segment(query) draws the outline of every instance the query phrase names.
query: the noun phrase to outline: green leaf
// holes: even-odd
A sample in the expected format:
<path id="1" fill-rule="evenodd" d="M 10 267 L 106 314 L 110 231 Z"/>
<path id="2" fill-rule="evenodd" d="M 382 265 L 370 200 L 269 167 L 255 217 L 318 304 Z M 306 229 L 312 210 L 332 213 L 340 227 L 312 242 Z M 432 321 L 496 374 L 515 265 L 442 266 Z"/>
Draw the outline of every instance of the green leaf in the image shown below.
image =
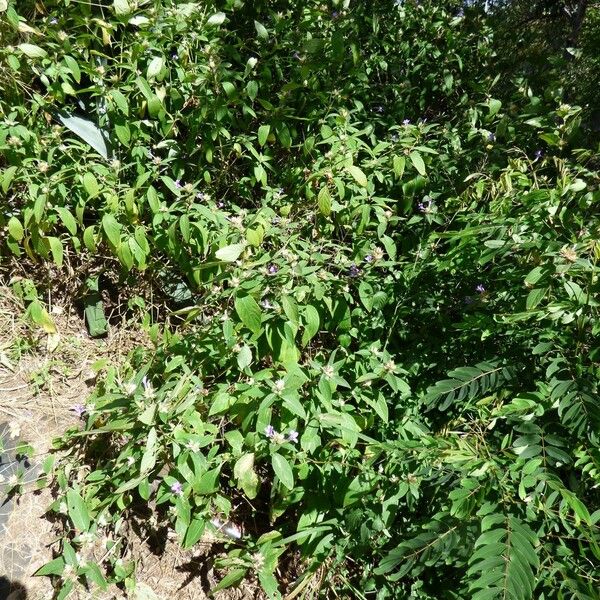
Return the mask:
<path id="1" fill-rule="evenodd" d="M 243 345 L 238 353 L 237 357 L 237 361 L 239 369 L 243 370 L 249 366 L 252 362 L 252 351 L 248 345 Z"/>
<path id="2" fill-rule="evenodd" d="M 8 227 L 9 235 L 16 241 L 21 241 L 24 236 L 24 230 L 22 225 L 18 218 L 12 215 L 8 222 Z"/>
<path id="3" fill-rule="evenodd" d="M 102 218 L 102 226 L 105 233 L 109 241 L 115 248 L 119 246 L 120 242 L 120 238 L 121 228 L 120 224 L 116 221 L 115 217 L 110 213 L 106 213 Z"/>
<path id="4" fill-rule="evenodd" d="M 493 116 L 497 114 L 499 111 L 502 105 L 502 101 L 495 99 L 490 99 L 488 103 L 489 112 L 489 116 Z"/>
<path id="5" fill-rule="evenodd" d="M 401 179 L 404 173 L 406 161 L 404 157 L 399 156 L 395 155 L 393 158 L 393 166 L 394 172 L 397 178 Z"/>
<path id="6" fill-rule="evenodd" d="M 530 291 L 527 297 L 526 302 L 526 310 L 532 310 L 538 306 L 545 296 L 547 292 L 547 288 L 535 288 Z"/>
<path id="7" fill-rule="evenodd" d="M 412 151 L 409 156 L 413 165 L 420 175 L 425 176 L 426 174 L 426 169 L 425 164 L 421 156 L 417 151 Z"/>
<path id="8" fill-rule="evenodd" d="M 80 83 L 81 77 L 81 72 L 78 64 L 76 60 L 71 56 L 65 55 L 63 59 L 69 70 L 70 70 L 74 80 L 78 83 Z"/>
<path id="9" fill-rule="evenodd" d="M 73 489 L 69 489 L 66 494 L 68 514 L 76 529 L 82 532 L 88 531 L 90 524 L 90 519 L 87 507 L 83 499 L 78 492 Z"/>
<path id="10" fill-rule="evenodd" d="M 218 12 L 214 14 L 207 20 L 207 24 L 216 26 L 217 25 L 221 25 L 225 20 L 226 16 L 224 12 Z"/>
<path id="11" fill-rule="evenodd" d="M 83 235 L 83 240 L 85 245 L 89 252 L 93 253 L 96 251 L 95 232 L 95 227 L 92 225 L 85 228 Z"/>
<path id="12" fill-rule="evenodd" d="M 88 195 L 90 199 L 98 195 L 100 190 L 96 177 L 90 172 L 86 172 L 83 176 L 82 180 L 84 188 Z"/>
<path id="13" fill-rule="evenodd" d="M 319 210 L 323 216 L 328 217 L 331 213 L 332 206 L 331 201 L 331 197 L 327 186 L 323 186 L 319 192 L 318 197 L 318 202 Z"/>
<path id="14" fill-rule="evenodd" d="M 227 574 L 211 591 L 211 595 L 218 591 L 228 588 L 240 582 L 246 575 L 247 569 L 234 569 Z"/>
<path id="15" fill-rule="evenodd" d="M 256 247 L 260 246 L 264 238 L 265 233 L 264 229 L 261 225 L 257 225 L 256 229 L 248 229 L 246 232 L 246 239 L 250 245 Z"/>
<path id="16" fill-rule="evenodd" d="M 270 125 L 261 125 L 258 130 L 258 140 L 260 147 L 264 146 L 268 138 L 270 131 Z"/>
<path id="17" fill-rule="evenodd" d="M 252 296 L 238 296 L 235 300 L 235 310 L 243 324 L 254 333 L 259 333 L 261 330 L 261 311 L 259 306 Z"/>
<path id="18" fill-rule="evenodd" d="M 152 59 L 149 64 L 147 69 L 146 76 L 148 80 L 155 78 L 160 74 L 164 66 L 164 60 L 161 56 L 157 56 Z"/>
<path id="19" fill-rule="evenodd" d="M 204 519 L 199 518 L 195 517 L 191 521 L 186 531 L 184 539 L 183 546 L 186 549 L 190 548 L 193 546 L 201 539 L 204 532 L 206 523 Z"/>
<path id="20" fill-rule="evenodd" d="M 255 453 L 248 453 L 241 456 L 236 462 L 234 466 L 234 476 L 237 480 L 238 484 L 250 500 L 257 496 L 259 484 L 259 479 L 254 469 Z"/>
<path id="21" fill-rule="evenodd" d="M 4 193 L 7 193 L 15 176 L 17 172 L 18 168 L 17 166 L 11 166 L 4 170 L 0 175 L 1 188 Z"/>
<path id="22" fill-rule="evenodd" d="M 52 334 L 57 332 L 56 326 L 47 311 L 38 300 L 34 300 L 28 307 L 28 313 L 34 323 L 42 328 L 47 334 Z"/>
<path id="23" fill-rule="evenodd" d="M 124 115 L 129 116 L 129 103 L 125 95 L 118 90 L 114 89 L 109 94 L 112 99 L 117 107 Z"/>
<path id="24" fill-rule="evenodd" d="M 71 213 L 67 208 L 63 207 L 57 207 L 57 211 L 60 217 L 62 222 L 68 231 L 73 235 L 77 235 L 77 223 L 75 219 Z"/>
<path id="25" fill-rule="evenodd" d="M 267 29 L 259 22 L 255 20 L 254 22 L 255 28 L 259 37 L 266 40 L 269 36 Z"/>
<path id="26" fill-rule="evenodd" d="M 315 307 L 311 305 L 307 305 L 304 309 L 303 313 L 304 329 L 301 341 L 302 345 L 306 346 L 311 339 L 318 333 L 320 326 L 320 320 L 319 313 Z"/>
<path id="27" fill-rule="evenodd" d="M 129 15 L 132 11 L 132 7 L 127 0 L 114 0 L 113 4 L 113 8 L 117 16 L 125 16 Z"/>
<path id="28" fill-rule="evenodd" d="M 146 474 L 153 469 L 156 462 L 156 453 L 157 431 L 153 426 L 149 432 L 147 437 L 145 450 L 142 456 L 140 467 L 140 474 Z"/>
<path id="29" fill-rule="evenodd" d="M 216 251 L 215 255 L 217 259 L 226 262 L 233 262 L 237 260 L 240 256 L 245 248 L 245 244 L 240 243 L 236 244 L 232 244 L 224 247 Z"/>
<path id="30" fill-rule="evenodd" d="M 287 459 L 280 454 L 276 453 L 272 457 L 272 465 L 275 473 L 283 485 L 290 490 L 292 490 L 294 486 L 294 478 L 292 469 Z"/>
<path id="31" fill-rule="evenodd" d="M 49 237 L 47 238 L 50 248 L 52 254 L 53 260 L 57 267 L 61 267 L 63 263 L 63 247 L 62 243 L 59 238 L 53 237 Z"/>
<path id="32" fill-rule="evenodd" d="M 95 150 L 106 160 L 111 157 L 104 132 L 97 127 L 92 121 L 65 113 L 59 113 L 59 119 L 64 125 L 88 144 Z"/>
<path id="33" fill-rule="evenodd" d="M 363 187 L 367 187 L 368 183 L 367 177 L 364 173 L 359 167 L 355 166 L 348 166 L 347 170 L 352 176 L 359 185 Z"/>
<path id="34" fill-rule="evenodd" d="M 35 576 L 60 575 L 64 572 L 65 563 L 64 558 L 61 556 L 54 559 L 48 563 L 44 565 L 39 569 L 35 572 Z"/>
<path id="35" fill-rule="evenodd" d="M 42 48 L 36 45 L 27 43 L 23 43 L 18 46 L 19 50 L 29 58 L 43 58 L 47 56 L 47 52 Z"/>

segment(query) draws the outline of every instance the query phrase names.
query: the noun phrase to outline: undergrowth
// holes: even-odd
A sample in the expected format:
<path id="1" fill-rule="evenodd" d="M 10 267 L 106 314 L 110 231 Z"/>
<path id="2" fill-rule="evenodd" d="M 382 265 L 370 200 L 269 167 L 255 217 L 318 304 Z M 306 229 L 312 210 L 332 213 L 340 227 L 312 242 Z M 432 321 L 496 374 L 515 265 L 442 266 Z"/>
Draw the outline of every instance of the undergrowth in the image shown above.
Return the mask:
<path id="1" fill-rule="evenodd" d="M 128 560 L 127 524 L 143 518 L 154 529 L 171 528 L 184 548 L 192 548 L 210 530 L 228 544 L 217 565 L 225 575 L 215 591 L 255 575 L 268 597 L 315 595 L 355 598 L 596 598 L 600 597 L 598 341 L 599 242 L 597 144 L 587 122 L 591 107 L 566 104 L 559 69 L 549 72 L 544 88 L 534 87 L 517 72 L 501 81 L 494 18 L 475 3 L 398 1 L 333 3 L 116 1 L 96 3 L 50 0 L 22 10 L 11 2 L 0 18 L 0 31 L 10 42 L 0 52 L 7 93 L 0 101 L 0 182 L 6 209 L 0 217 L 0 247 L 4 253 L 63 269 L 82 264 L 78 291 L 92 335 L 106 331 L 102 290 L 146 289 L 129 308 L 144 311 L 153 292 L 168 307 L 143 319 L 153 347 L 133 351 L 128 369 L 107 367 L 92 396 L 78 408 L 83 426 L 65 433 L 60 461 L 47 463 L 58 497 L 51 509 L 63 528 L 55 559 L 39 572 L 54 577 L 59 599 L 77 586 L 135 585 L 135 564 Z M 29 315 L 52 334 L 52 319 L 34 293 L 29 296 Z M 102 561 L 85 561 L 87 547 L 104 542 Z M 310 586 L 325 564 L 330 576 L 319 591 Z"/>

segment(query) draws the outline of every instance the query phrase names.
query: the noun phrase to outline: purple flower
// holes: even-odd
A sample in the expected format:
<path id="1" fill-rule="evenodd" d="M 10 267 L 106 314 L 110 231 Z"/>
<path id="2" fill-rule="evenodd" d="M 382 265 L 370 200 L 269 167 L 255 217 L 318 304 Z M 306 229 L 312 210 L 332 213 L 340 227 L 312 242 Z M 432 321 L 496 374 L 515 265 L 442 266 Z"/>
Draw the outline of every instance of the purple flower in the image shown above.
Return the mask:
<path id="1" fill-rule="evenodd" d="M 180 496 L 183 494 L 183 487 L 181 483 L 177 481 L 175 481 L 170 487 L 171 492 L 175 495 Z"/>
<path id="2" fill-rule="evenodd" d="M 380 105 L 378 105 L 375 109 L 376 112 L 380 114 L 382 114 L 384 111 L 384 107 Z"/>
<path id="3" fill-rule="evenodd" d="M 58 22 L 59 21 L 55 18 L 53 18 L 50 20 L 50 24 L 52 25 L 56 25 Z"/>
<path id="4" fill-rule="evenodd" d="M 268 269 L 267 270 L 270 275 L 273 275 L 277 273 L 279 269 L 276 265 L 272 264 L 268 267 Z"/>
<path id="5" fill-rule="evenodd" d="M 293 59 L 294 58 L 298 60 L 300 59 L 300 55 L 296 50 L 293 55 Z"/>
<path id="6" fill-rule="evenodd" d="M 348 273 L 349 277 L 355 278 L 359 276 L 360 274 L 360 269 L 353 263 L 352 263 L 349 268 Z"/>
<path id="7" fill-rule="evenodd" d="M 432 208 L 432 199 L 428 196 L 427 195 L 423 197 L 423 201 L 418 203 L 417 206 L 420 212 L 427 213 L 431 212 Z"/>
<path id="8" fill-rule="evenodd" d="M 367 254 L 369 255 L 366 255 L 364 260 L 368 263 L 371 263 L 373 261 L 373 257 L 372 254 Z"/>
<path id="9" fill-rule="evenodd" d="M 297 431 L 295 430 L 289 430 L 287 438 L 289 442 L 295 443 L 298 441 L 299 435 Z"/>
<path id="10" fill-rule="evenodd" d="M 332 17 L 333 19 L 337 19 L 339 15 L 338 11 L 333 11 L 332 13 Z"/>
<path id="11" fill-rule="evenodd" d="M 217 204 L 217 208 L 221 209 L 225 207 L 225 203 L 222 201 L 218 201 Z"/>
<path id="12" fill-rule="evenodd" d="M 181 183 L 180 179 L 176 179 L 178 180 L 175 180 L 174 184 L 177 189 L 181 189 L 183 187 Z"/>
<path id="13" fill-rule="evenodd" d="M 271 425 L 269 425 L 265 427 L 264 432 L 266 437 L 270 439 L 274 437 L 276 433 L 273 426 Z"/>
<path id="14" fill-rule="evenodd" d="M 479 293 L 483 293 L 485 292 L 485 288 L 482 284 L 478 284 L 475 289 Z"/>
<path id="15" fill-rule="evenodd" d="M 404 126 L 408 126 L 410 124 L 410 120 L 407 118 L 403 120 L 402 123 Z"/>
<path id="16" fill-rule="evenodd" d="M 205 199 L 205 194 L 203 192 L 199 192 L 197 193 L 196 194 L 196 198 L 201 201 Z"/>
<path id="17" fill-rule="evenodd" d="M 535 151 L 534 155 L 536 160 L 540 159 L 543 155 L 543 151 L 540 149 L 539 149 Z"/>
<path id="18" fill-rule="evenodd" d="M 496 137 L 494 133 L 489 133 L 487 137 L 488 141 L 493 142 L 496 140 Z"/>
<path id="19" fill-rule="evenodd" d="M 178 60 L 179 57 L 177 53 L 173 53 L 171 56 L 172 59 L 174 60 Z"/>
<path id="20" fill-rule="evenodd" d="M 72 410 L 77 416 L 81 418 L 85 414 L 86 410 L 85 406 L 81 404 L 74 404 L 76 405 L 72 406 L 70 410 Z"/>

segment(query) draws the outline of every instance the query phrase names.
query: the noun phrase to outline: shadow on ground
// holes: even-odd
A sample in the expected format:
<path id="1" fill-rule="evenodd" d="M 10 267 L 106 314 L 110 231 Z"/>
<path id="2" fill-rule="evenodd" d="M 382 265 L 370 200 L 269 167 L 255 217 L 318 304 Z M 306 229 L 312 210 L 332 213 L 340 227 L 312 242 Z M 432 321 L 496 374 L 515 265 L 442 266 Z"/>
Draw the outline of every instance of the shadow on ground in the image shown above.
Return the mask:
<path id="1" fill-rule="evenodd" d="M 12 581 L 3 576 L 0 579 L 0 600 L 26 600 L 27 596 L 27 592 L 24 586 L 17 581 Z"/>

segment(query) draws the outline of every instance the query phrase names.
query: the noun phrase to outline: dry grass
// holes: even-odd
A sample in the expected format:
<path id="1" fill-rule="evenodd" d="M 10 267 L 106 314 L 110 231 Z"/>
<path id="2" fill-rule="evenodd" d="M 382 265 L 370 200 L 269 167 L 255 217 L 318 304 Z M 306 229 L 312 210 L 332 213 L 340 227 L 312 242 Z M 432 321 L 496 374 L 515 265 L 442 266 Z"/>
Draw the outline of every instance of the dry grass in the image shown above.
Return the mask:
<path id="1" fill-rule="evenodd" d="M 39 465 L 49 453 L 53 439 L 59 436 L 69 427 L 77 424 L 77 418 L 70 409 L 74 404 L 84 403 L 95 382 L 95 374 L 91 367 L 95 361 L 106 357 L 111 365 L 122 364 L 131 348 L 146 342 L 139 332 L 126 327 L 112 328 L 107 338 L 96 341 L 88 337 L 82 320 L 71 307 L 55 306 L 48 297 L 49 311 L 57 327 L 59 336 L 48 349 L 48 336 L 42 331 L 33 329 L 21 319 L 25 309 L 8 288 L 0 287 L 0 423 L 9 422 L 16 438 L 30 442 L 36 451 L 32 462 Z M 38 489 L 38 482 L 34 481 L 25 485 L 10 516 L 5 535 L 0 534 L 0 574 L 23 586 L 28 600 L 50 600 L 54 593 L 49 578 L 33 576 L 34 571 L 52 559 L 59 533 L 54 524 L 45 517 L 45 512 L 54 499 L 49 488 Z M 132 530 L 130 534 L 130 558 L 137 562 L 136 577 L 149 595 L 147 600 L 204 600 L 220 578 L 211 567 L 215 551 L 214 538 L 207 537 L 192 550 L 184 551 L 174 542 L 168 539 L 161 553 L 153 553 L 149 541 Z M 248 581 L 238 588 L 216 594 L 217 600 L 264 598 L 257 584 Z M 79 599 L 118 600 L 128 596 L 114 587 L 103 593 L 80 592 L 69 597 Z M 103 548 L 97 543 L 85 553 L 96 558 L 102 555 Z"/>

